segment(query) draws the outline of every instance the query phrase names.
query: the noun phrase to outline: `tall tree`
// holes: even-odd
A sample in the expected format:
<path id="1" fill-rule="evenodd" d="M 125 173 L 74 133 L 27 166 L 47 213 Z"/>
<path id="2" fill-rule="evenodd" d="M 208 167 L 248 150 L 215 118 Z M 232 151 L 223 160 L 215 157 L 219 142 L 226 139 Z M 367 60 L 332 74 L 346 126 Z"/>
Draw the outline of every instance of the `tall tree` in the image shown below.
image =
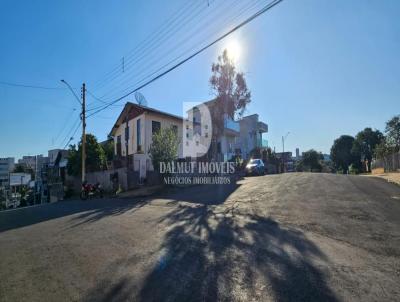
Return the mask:
<path id="1" fill-rule="evenodd" d="M 237 72 L 233 60 L 229 58 L 226 48 L 218 58 L 218 62 L 212 64 L 212 75 L 210 79 L 210 84 L 215 96 L 215 100 L 210 111 L 213 124 L 213 142 L 215 143 L 218 138 L 221 134 L 224 128 L 224 119 L 229 118 L 233 120 L 242 116 L 247 106 L 251 101 L 251 93 L 247 86 L 245 78 L 243 73 Z"/>
<path id="2" fill-rule="evenodd" d="M 346 135 L 342 135 L 334 141 L 333 145 L 331 148 L 331 159 L 334 165 L 335 169 L 344 171 L 342 173 L 347 173 L 350 164 L 357 162 L 358 155 L 352 152 L 354 140 L 353 136 Z"/>
<path id="3" fill-rule="evenodd" d="M 400 115 L 396 115 L 398 116 L 395 116 L 386 123 L 386 127 L 385 129 L 387 144 L 395 149 L 394 151 L 399 151 L 400 149 Z"/>
<path id="4" fill-rule="evenodd" d="M 363 161 L 368 160 L 368 171 L 370 171 L 370 167 L 374 152 L 375 148 L 384 140 L 383 134 L 378 130 L 373 130 L 370 128 L 366 128 L 359 132 L 356 136 L 354 141 L 352 150 L 353 154 L 359 155 L 358 161 Z"/>
<path id="5" fill-rule="evenodd" d="M 106 167 L 106 156 L 104 151 L 102 147 L 98 142 L 95 136 L 91 134 L 86 134 L 86 171 L 89 172 L 100 171 Z M 78 147 L 75 145 L 71 145 L 69 151 L 67 170 L 70 175 L 81 175 L 82 151 L 82 143 L 80 140 Z"/>

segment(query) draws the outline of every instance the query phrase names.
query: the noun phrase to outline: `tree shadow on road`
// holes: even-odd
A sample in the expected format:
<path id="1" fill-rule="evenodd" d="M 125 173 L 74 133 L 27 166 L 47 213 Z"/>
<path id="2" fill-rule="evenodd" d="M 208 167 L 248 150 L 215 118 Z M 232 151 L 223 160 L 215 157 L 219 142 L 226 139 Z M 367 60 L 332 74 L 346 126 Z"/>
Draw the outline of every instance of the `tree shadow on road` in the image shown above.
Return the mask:
<path id="1" fill-rule="evenodd" d="M 80 201 L 76 200 L 72 201 L 64 201 L 51 204 L 47 204 L 34 207 L 29 207 L 0 213 L 0 232 L 27 226 L 50 220 L 80 213 L 82 213 L 72 219 L 77 221 L 75 227 L 84 223 L 94 222 L 104 217 L 112 215 L 119 215 L 144 205 L 145 201 L 141 199 L 123 200 L 125 199 L 95 199 L 97 200 Z"/>
<path id="2" fill-rule="evenodd" d="M 329 261 L 315 244 L 306 238 L 303 233 L 297 230 L 283 227 L 273 219 L 252 214 L 243 214 L 231 209 L 205 204 L 192 204 L 182 203 L 159 220 L 160 224 L 168 226 L 156 263 L 140 282 L 132 280 L 129 275 L 136 271 L 136 265 L 126 261 L 110 267 L 111 271 L 122 269 L 124 273 L 112 274 L 97 284 L 87 295 L 85 300 L 102 301 L 124 301 L 128 300 L 137 301 L 260 301 L 275 299 L 281 301 L 337 301 L 336 297 L 327 284 L 326 275 L 315 263 Z"/>

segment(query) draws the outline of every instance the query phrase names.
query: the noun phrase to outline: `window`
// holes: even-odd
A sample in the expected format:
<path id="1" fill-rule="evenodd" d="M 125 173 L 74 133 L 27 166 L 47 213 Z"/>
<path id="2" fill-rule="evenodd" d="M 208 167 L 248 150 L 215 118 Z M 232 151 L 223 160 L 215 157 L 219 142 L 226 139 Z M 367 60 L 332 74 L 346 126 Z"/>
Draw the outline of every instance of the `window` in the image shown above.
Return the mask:
<path id="1" fill-rule="evenodd" d="M 153 135 L 159 131 L 160 131 L 161 127 L 161 123 L 157 121 L 152 121 L 152 133 Z"/>
<path id="2" fill-rule="evenodd" d="M 128 142 L 129 140 L 129 126 L 125 127 L 125 141 Z"/>
<path id="3" fill-rule="evenodd" d="M 116 152 L 118 156 L 121 156 L 122 154 L 121 136 L 122 135 L 118 135 L 117 137 Z"/>
<path id="4" fill-rule="evenodd" d="M 178 134 L 178 126 L 176 125 L 172 125 L 171 127 L 173 131 L 177 136 Z"/>
<path id="5" fill-rule="evenodd" d="M 137 137 L 137 151 L 141 151 L 141 122 L 139 118 L 136 123 Z"/>

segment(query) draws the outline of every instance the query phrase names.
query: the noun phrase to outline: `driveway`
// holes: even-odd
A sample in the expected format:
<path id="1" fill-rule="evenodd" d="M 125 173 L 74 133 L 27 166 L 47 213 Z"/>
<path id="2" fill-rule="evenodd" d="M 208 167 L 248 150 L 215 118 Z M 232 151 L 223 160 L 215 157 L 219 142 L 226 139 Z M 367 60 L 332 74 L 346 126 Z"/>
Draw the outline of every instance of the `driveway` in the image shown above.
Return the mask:
<path id="1" fill-rule="evenodd" d="M 178 190 L 148 199 L 112 199 L 64 202 L 0 213 L 0 301 L 398 301 L 400 296 L 400 187 L 377 178 L 327 174 L 291 173 L 247 178 L 230 186 L 197 186 Z"/>

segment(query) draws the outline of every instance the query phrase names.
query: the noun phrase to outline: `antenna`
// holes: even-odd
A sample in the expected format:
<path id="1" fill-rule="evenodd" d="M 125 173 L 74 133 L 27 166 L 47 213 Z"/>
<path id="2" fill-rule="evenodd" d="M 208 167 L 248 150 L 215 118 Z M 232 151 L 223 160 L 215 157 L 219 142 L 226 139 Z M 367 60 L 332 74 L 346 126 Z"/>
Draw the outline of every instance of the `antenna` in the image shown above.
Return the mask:
<path id="1" fill-rule="evenodd" d="M 138 105 L 147 107 L 147 101 L 145 97 L 140 92 L 136 92 L 135 94 L 135 98 L 138 104 Z"/>

